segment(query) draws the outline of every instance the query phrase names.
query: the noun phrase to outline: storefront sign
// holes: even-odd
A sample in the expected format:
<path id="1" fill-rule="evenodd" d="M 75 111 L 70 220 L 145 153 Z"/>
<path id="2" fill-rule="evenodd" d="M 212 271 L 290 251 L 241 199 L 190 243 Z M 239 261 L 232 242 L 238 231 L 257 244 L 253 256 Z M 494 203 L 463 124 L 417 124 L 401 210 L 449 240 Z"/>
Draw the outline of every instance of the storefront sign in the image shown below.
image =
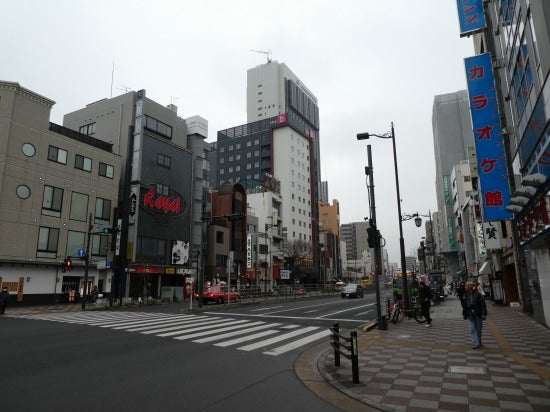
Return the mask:
<path id="1" fill-rule="evenodd" d="M 159 195 L 153 187 L 144 194 L 142 204 L 144 209 L 149 212 L 156 214 L 179 216 L 183 213 L 185 204 L 179 195 L 173 196 L 169 196 Z"/>
<path id="2" fill-rule="evenodd" d="M 480 31 L 486 27 L 486 21 L 485 19 L 482 0 L 457 0 L 457 5 L 460 29 L 460 36 L 462 37 L 467 36 Z"/>
<path id="3" fill-rule="evenodd" d="M 485 53 L 480 55 L 473 56 L 465 59 L 465 65 L 474 138 L 475 142 L 480 183 L 483 202 L 483 216 L 485 221 L 495 221 L 511 219 L 513 214 L 504 208 L 510 204 L 510 193 L 504 148 L 504 144 L 497 101 L 493 71 L 490 54 Z"/>

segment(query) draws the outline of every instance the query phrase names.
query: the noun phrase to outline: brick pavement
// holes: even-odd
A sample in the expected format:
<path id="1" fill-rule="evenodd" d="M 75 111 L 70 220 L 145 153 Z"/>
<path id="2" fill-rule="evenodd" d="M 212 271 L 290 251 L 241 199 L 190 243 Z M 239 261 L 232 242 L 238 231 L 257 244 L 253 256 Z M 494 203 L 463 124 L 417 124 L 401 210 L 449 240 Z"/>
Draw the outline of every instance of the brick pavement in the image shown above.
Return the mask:
<path id="1" fill-rule="evenodd" d="M 317 365 L 324 378 L 337 389 L 375 409 L 405 411 L 550 411 L 550 330 L 541 325 L 519 310 L 504 306 L 488 305 L 488 319 L 484 322 L 483 337 L 483 348 L 474 350 L 471 345 L 467 322 L 462 319 L 460 304 L 456 297 L 448 297 L 442 304 L 432 307 L 433 326 L 428 328 L 412 319 L 405 318 L 395 325 L 390 323 L 387 331 L 359 332 L 359 384 L 352 384 L 351 362 L 342 356 L 340 368 L 334 367 L 333 351 L 329 348 L 318 359 Z"/>

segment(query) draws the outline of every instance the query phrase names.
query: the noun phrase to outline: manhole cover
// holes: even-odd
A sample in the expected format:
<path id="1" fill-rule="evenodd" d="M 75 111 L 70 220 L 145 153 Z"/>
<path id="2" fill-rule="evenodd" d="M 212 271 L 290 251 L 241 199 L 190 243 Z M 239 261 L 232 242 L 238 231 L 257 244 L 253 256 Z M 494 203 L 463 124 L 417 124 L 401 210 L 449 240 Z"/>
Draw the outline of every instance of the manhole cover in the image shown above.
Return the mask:
<path id="1" fill-rule="evenodd" d="M 479 374 L 481 375 L 486 374 L 485 369 L 482 367 L 460 366 L 450 366 L 449 368 L 449 372 L 453 373 L 468 374 Z"/>

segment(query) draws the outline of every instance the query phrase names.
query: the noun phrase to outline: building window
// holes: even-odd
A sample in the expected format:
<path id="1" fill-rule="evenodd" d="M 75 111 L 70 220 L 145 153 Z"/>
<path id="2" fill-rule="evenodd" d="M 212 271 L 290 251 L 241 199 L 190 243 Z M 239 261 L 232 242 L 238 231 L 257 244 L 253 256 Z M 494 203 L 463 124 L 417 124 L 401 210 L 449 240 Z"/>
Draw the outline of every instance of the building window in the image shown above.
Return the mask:
<path id="1" fill-rule="evenodd" d="M 91 248 L 91 252 L 92 256 L 103 257 L 107 255 L 108 244 L 109 240 L 109 236 L 95 235 L 93 235 Z"/>
<path id="2" fill-rule="evenodd" d="M 22 151 L 24 155 L 28 157 L 32 157 L 35 155 L 36 151 L 35 146 L 30 143 L 24 143 L 22 146 Z"/>
<path id="3" fill-rule="evenodd" d="M 96 198 L 95 219 L 96 223 L 104 223 L 108 225 L 110 222 L 111 200 L 99 198 Z"/>
<path id="4" fill-rule="evenodd" d="M 63 197 L 63 189 L 58 188 L 50 186 L 44 186 L 44 191 L 42 207 L 42 214 L 50 216 L 59 217 L 61 216 L 62 203 Z"/>
<path id="5" fill-rule="evenodd" d="M 235 160 L 240 160 L 241 156 L 242 155 L 238 154 L 235 156 Z"/>
<path id="6" fill-rule="evenodd" d="M 228 149 L 229 151 L 233 151 L 234 148 L 233 145 L 229 145 Z"/>
<path id="7" fill-rule="evenodd" d="M 19 198 L 22 199 L 26 199 L 29 197 L 30 197 L 31 192 L 29 187 L 25 185 L 19 185 L 16 189 L 16 193 Z"/>
<path id="8" fill-rule="evenodd" d="M 76 153 L 75 158 L 75 168 L 81 170 L 89 172 L 91 172 L 92 166 L 92 159 L 83 156 Z"/>
<path id="9" fill-rule="evenodd" d="M 247 142 L 246 146 L 249 147 L 251 147 L 252 143 L 252 141 L 247 141 Z"/>
<path id="10" fill-rule="evenodd" d="M 253 157 L 252 156 L 252 153 L 251 152 L 247 152 L 247 153 L 246 157 L 249 158 Z"/>
<path id="11" fill-rule="evenodd" d="M 161 135 L 170 139 L 172 138 L 172 127 L 156 119 L 146 115 L 145 118 L 145 128 L 155 132 Z"/>
<path id="12" fill-rule="evenodd" d="M 157 164 L 168 169 L 171 168 L 171 157 L 159 153 L 157 156 Z"/>
<path id="13" fill-rule="evenodd" d="M 40 227 L 39 230 L 37 250 L 37 257 L 51 257 L 55 258 L 57 254 L 58 241 L 59 237 L 59 229 L 55 228 L 45 227 Z"/>
<path id="14" fill-rule="evenodd" d="M 169 186 L 162 184 L 158 183 L 157 185 L 156 183 L 156 191 L 157 193 L 165 196 L 169 196 L 170 192 L 170 190 Z"/>
<path id="15" fill-rule="evenodd" d="M 239 143 L 236 144 L 236 148 L 238 151 L 241 147 L 241 144 Z"/>
<path id="16" fill-rule="evenodd" d="M 81 126 L 80 125 L 79 132 L 86 135 L 91 135 L 95 133 L 96 127 L 96 122 L 88 124 Z"/>
<path id="17" fill-rule="evenodd" d="M 66 255 L 71 256 L 77 256 L 78 250 L 85 247 L 85 232 L 69 231 L 67 237 Z"/>
<path id="18" fill-rule="evenodd" d="M 113 179 L 114 175 L 114 166 L 110 165 L 100 162 L 99 164 L 99 168 L 98 175 L 112 179 Z"/>
<path id="19" fill-rule="evenodd" d="M 48 151 L 48 160 L 63 164 L 67 164 L 67 151 L 50 145 Z"/>
<path id="20" fill-rule="evenodd" d="M 221 158 L 220 159 L 219 163 L 222 164 L 224 164 L 225 159 L 223 157 Z"/>
<path id="21" fill-rule="evenodd" d="M 228 161 L 230 161 L 230 162 L 234 160 L 233 156 L 231 156 L 233 155 L 229 156 Z"/>
<path id="22" fill-rule="evenodd" d="M 235 171 L 238 172 L 240 171 L 240 165 L 238 165 L 235 167 Z"/>
<path id="23" fill-rule="evenodd" d="M 224 232 L 220 231 L 216 231 L 216 243 L 221 244 L 225 243 L 224 242 Z"/>
<path id="24" fill-rule="evenodd" d="M 89 199 L 88 195 L 75 192 L 73 192 L 71 198 L 70 219 L 73 220 L 81 221 L 85 222 L 87 219 L 88 203 L 88 199 Z"/>
<path id="25" fill-rule="evenodd" d="M 252 166 L 249 162 L 247 165 L 247 169 L 251 169 L 252 167 Z"/>

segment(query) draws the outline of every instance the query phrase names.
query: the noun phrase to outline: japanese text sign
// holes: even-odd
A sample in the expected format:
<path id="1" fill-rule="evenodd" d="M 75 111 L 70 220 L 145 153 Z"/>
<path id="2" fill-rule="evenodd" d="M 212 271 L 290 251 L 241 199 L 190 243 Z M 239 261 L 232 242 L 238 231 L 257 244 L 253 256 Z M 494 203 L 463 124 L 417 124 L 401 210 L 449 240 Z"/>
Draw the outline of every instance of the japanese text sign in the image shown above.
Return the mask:
<path id="1" fill-rule="evenodd" d="M 504 144 L 498 109 L 492 65 L 489 53 L 473 56 L 465 59 L 465 64 L 474 137 L 476 149 L 478 168 L 483 204 L 483 216 L 485 221 L 495 221 L 509 219 L 513 216 L 504 208 L 509 205 L 510 193 L 504 148 Z"/>
<path id="2" fill-rule="evenodd" d="M 457 5 L 460 29 L 460 36 L 463 37 L 484 29 L 486 26 L 486 22 L 484 13 L 482 0 L 457 0 Z"/>

